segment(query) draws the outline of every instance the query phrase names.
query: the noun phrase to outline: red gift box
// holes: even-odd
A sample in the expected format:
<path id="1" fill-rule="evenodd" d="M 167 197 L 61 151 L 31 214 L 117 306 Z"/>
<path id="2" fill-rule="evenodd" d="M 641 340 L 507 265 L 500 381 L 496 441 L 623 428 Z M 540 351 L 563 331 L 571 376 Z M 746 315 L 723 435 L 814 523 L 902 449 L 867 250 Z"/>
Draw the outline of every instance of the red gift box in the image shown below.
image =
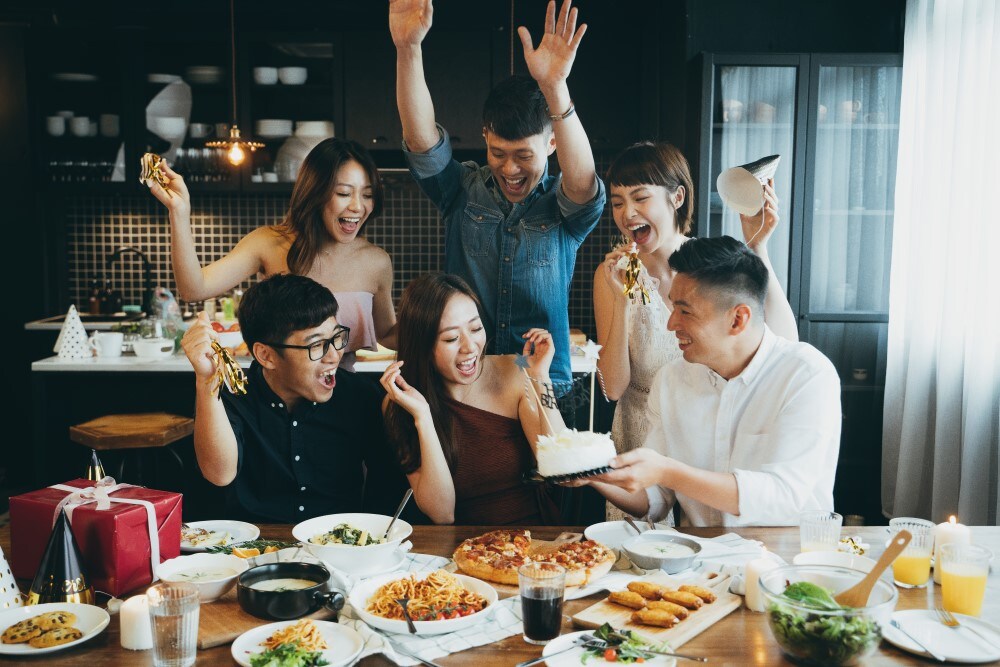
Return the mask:
<path id="1" fill-rule="evenodd" d="M 109 507 L 100 510 L 96 501 L 83 504 L 69 503 L 72 531 L 83 556 L 86 573 L 95 589 L 118 596 L 149 584 L 153 581 L 149 517 L 145 505 L 122 502 L 118 500 L 137 500 L 149 502 L 155 511 L 155 523 L 159 546 L 159 562 L 176 557 L 180 554 L 180 537 L 182 506 L 182 494 L 125 485 L 108 495 Z M 14 577 L 29 579 L 34 577 L 46 547 L 60 502 L 73 494 L 68 491 L 48 487 L 10 498 L 10 517 L 12 552 L 9 559 Z M 62 486 L 85 489 L 98 485 L 93 481 L 77 479 Z"/>

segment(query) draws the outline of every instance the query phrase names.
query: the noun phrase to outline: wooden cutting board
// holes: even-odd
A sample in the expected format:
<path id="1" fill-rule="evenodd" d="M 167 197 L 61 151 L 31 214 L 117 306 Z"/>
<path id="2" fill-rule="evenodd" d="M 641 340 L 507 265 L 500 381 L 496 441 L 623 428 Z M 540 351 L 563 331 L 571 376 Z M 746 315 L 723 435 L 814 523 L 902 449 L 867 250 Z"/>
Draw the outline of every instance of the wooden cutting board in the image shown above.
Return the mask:
<path id="1" fill-rule="evenodd" d="M 532 538 L 528 553 L 536 553 L 560 546 L 567 543 L 579 541 L 583 537 L 582 533 L 563 532 L 552 541 L 540 540 Z M 497 591 L 499 600 L 519 595 L 519 587 L 515 584 L 507 584 L 492 582 L 487 582 Z M 445 569 L 452 572 L 457 572 L 461 574 L 467 574 L 459 570 L 453 560 Z"/>
<path id="2" fill-rule="evenodd" d="M 238 603 L 235 588 L 217 601 L 201 605 L 197 648 L 205 649 L 230 643 L 245 632 L 259 626 L 274 622 L 264 619 L 258 618 L 244 611 Z M 327 620 L 333 618 L 334 614 L 322 606 L 321 609 L 313 614 L 305 617 L 316 620 Z"/>
<path id="3" fill-rule="evenodd" d="M 649 581 L 674 588 L 684 583 L 692 583 L 711 588 L 717 597 L 716 601 L 690 612 L 689 616 L 672 628 L 665 628 L 631 623 L 630 618 L 634 610 L 626 607 L 608 602 L 606 598 L 571 617 L 577 625 L 587 628 L 597 628 L 608 622 L 616 629 L 629 629 L 651 640 L 659 642 L 668 641 L 675 650 L 716 622 L 741 606 L 744 598 L 728 591 L 730 577 L 720 577 L 711 581 L 689 581 L 681 582 L 663 572 L 635 578 L 639 581 Z"/>

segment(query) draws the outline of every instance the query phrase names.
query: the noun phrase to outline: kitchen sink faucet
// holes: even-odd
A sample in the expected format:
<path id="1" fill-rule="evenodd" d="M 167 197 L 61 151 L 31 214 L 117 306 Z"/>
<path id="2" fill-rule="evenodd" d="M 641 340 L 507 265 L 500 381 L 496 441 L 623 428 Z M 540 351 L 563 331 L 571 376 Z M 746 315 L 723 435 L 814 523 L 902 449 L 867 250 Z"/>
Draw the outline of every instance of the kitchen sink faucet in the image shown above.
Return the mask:
<path id="1" fill-rule="evenodd" d="M 151 315 L 153 311 L 153 292 L 152 267 L 146 255 L 141 251 L 135 248 L 122 246 L 109 255 L 106 261 L 106 265 L 108 269 L 125 253 L 135 253 L 140 259 L 143 266 L 143 286 L 142 309 L 147 316 Z"/>

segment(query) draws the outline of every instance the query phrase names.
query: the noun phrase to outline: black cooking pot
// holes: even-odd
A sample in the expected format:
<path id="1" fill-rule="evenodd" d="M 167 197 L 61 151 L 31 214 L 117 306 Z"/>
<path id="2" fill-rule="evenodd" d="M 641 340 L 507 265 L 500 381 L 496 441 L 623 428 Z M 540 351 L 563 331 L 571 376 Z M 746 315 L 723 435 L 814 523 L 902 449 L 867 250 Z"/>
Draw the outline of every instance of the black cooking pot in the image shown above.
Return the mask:
<path id="1" fill-rule="evenodd" d="M 238 602 L 245 611 L 257 617 L 272 620 L 287 620 L 296 619 L 314 612 L 324 605 L 336 614 L 345 605 L 345 598 L 342 592 L 329 589 L 330 573 L 326 568 L 317 564 L 297 562 L 283 562 L 263 565 L 248 569 L 239 576 L 237 587 Z M 252 588 L 253 585 L 267 580 L 284 578 L 305 579 L 315 582 L 314 586 L 296 590 L 266 591 Z"/>

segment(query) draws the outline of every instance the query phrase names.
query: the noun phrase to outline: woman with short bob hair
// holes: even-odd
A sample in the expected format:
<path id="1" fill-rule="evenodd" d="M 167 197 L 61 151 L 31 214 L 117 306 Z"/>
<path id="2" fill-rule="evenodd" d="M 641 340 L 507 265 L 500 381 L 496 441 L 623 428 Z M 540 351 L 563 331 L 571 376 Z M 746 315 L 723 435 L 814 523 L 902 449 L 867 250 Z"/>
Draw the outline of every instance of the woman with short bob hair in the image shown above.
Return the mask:
<path id="1" fill-rule="evenodd" d="M 299 170 L 286 215 L 279 225 L 259 227 L 243 237 L 227 255 L 203 268 L 200 263 L 191 229 L 190 195 L 182 176 L 163 163 L 162 170 L 168 179 L 167 190 L 153 180 L 147 181 L 153 195 L 168 208 L 170 214 L 172 263 L 180 297 L 188 301 L 198 301 L 226 293 L 250 277 L 289 273 L 307 276 L 332 290 L 340 306 L 338 321 L 351 329 L 350 342 L 340 366 L 353 371 L 355 349 L 377 349 L 377 342 L 394 348 L 395 314 L 391 297 L 393 270 L 388 254 L 359 235 L 366 224 L 381 213 L 384 195 L 377 168 L 370 154 L 357 142 L 332 138 L 321 141 L 310 151 Z"/>
<path id="2" fill-rule="evenodd" d="M 531 382 L 539 394 L 551 393 L 549 369 L 554 353 L 553 339 L 547 330 L 534 328 L 524 333 L 525 372 L 515 363 L 516 355 L 485 355 L 486 338 L 477 297 L 459 276 L 436 273 L 419 276 L 406 287 L 399 306 L 399 347 L 397 359 L 385 372 L 380 380 L 387 393 L 383 406 L 387 431 L 421 510 L 434 522 L 473 525 L 551 525 L 559 522 L 558 510 L 543 486 L 523 485 L 523 474 L 535 467 L 535 446 L 538 436 L 564 427 L 556 405 L 542 407 L 526 383 Z"/>

